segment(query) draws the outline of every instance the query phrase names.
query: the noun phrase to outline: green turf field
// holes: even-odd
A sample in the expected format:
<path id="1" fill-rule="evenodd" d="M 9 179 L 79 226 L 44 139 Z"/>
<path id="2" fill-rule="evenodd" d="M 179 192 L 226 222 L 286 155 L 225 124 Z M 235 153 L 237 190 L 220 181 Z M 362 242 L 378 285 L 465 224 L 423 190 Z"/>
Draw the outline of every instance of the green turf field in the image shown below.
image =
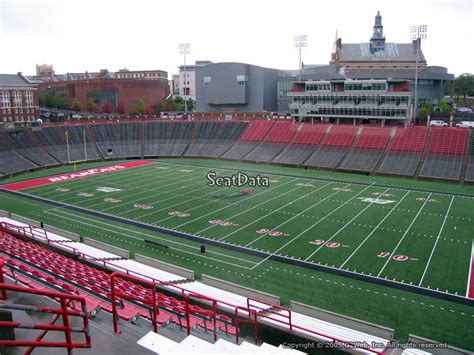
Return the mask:
<path id="1" fill-rule="evenodd" d="M 208 238 L 364 274 L 437 290 L 460 296 L 466 296 L 471 252 L 474 187 L 466 186 L 268 166 L 207 160 L 162 159 L 151 165 L 28 189 L 22 192 L 34 195 Z M 121 247 L 193 269 L 199 274 L 205 273 L 279 295 L 286 301 L 292 299 L 396 328 L 399 338 L 404 338 L 409 332 L 439 340 L 446 340 L 458 346 L 474 349 L 474 340 L 468 330 L 474 325 L 474 314 L 471 307 L 285 264 L 216 247 L 208 247 L 206 254 L 200 255 L 198 243 L 122 224 L 2 193 L 0 208 L 48 222 Z M 210 170 L 226 177 L 240 170 L 254 176 L 257 171 L 271 180 L 268 187 L 226 187 L 208 187 L 206 175 Z M 152 238 L 171 247 L 167 252 L 143 244 L 143 237 Z M 58 173 L 53 170 L 37 172 L 35 176 Z"/>

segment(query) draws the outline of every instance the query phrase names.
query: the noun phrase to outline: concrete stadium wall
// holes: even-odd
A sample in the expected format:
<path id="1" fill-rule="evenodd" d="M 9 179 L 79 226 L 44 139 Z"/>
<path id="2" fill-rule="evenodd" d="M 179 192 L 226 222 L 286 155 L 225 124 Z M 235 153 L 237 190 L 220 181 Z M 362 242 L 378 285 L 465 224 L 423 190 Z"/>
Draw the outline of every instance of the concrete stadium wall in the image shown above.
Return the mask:
<path id="1" fill-rule="evenodd" d="M 81 241 L 81 237 L 78 235 L 74 233 L 52 226 L 45 224 L 44 225 L 44 229 L 48 232 L 56 234 L 63 237 L 68 238 L 75 241 L 79 242 Z"/>
<path id="2" fill-rule="evenodd" d="M 40 222 L 15 214 L 11 214 L 11 216 L 10 218 L 26 224 L 31 225 L 31 226 L 40 228 Z"/>
<path id="3" fill-rule="evenodd" d="M 87 245 L 89 245 L 104 251 L 112 253 L 119 256 L 123 258 L 129 259 L 130 255 L 129 251 L 101 242 L 94 240 L 89 238 L 81 237 L 82 242 Z"/>
<path id="4" fill-rule="evenodd" d="M 339 314 L 294 301 L 290 301 L 290 306 L 291 310 L 306 315 L 325 321 L 362 332 L 376 336 L 385 339 L 392 340 L 394 335 L 394 329 L 375 324 Z"/>
<path id="5" fill-rule="evenodd" d="M 425 288 L 396 281 L 358 273 L 304 261 L 300 259 L 281 255 L 276 255 L 262 250 L 250 249 L 245 247 L 227 243 L 212 239 L 194 235 L 189 233 L 177 231 L 170 228 L 163 227 L 147 224 L 117 216 L 96 211 L 77 206 L 70 205 L 62 202 L 52 200 L 42 197 L 31 195 L 18 191 L 1 190 L 12 195 L 22 196 L 34 200 L 48 203 L 52 205 L 61 207 L 114 221 L 178 237 L 239 252 L 260 257 L 265 259 L 277 261 L 292 265 L 337 275 L 403 290 L 450 301 L 471 306 L 474 306 L 474 300 L 462 296 Z"/>
<path id="6" fill-rule="evenodd" d="M 246 297 L 257 298 L 263 301 L 268 302 L 275 305 L 280 305 L 280 297 L 270 294 L 249 288 L 238 285 L 230 282 L 225 281 L 206 275 L 202 275 L 201 281 L 205 284 L 212 286 L 237 294 L 241 295 Z"/>
<path id="7" fill-rule="evenodd" d="M 135 257 L 135 261 L 161 270 L 165 271 L 193 280 L 195 279 L 194 271 L 183 268 L 147 257 L 136 253 Z"/>
<path id="8" fill-rule="evenodd" d="M 2 210 L 0 210 L 0 217 L 9 217 L 10 213 L 9 215 L 9 212 Z"/>
<path id="9" fill-rule="evenodd" d="M 445 343 L 440 343 L 436 341 L 418 336 L 417 335 L 409 334 L 408 342 L 412 342 L 421 345 L 416 347 L 417 349 L 426 351 L 436 355 L 450 355 L 469 354 L 473 353 L 466 350 L 451 346 Z M 435 346 L 431 347 L 432 343 Z M 428 347 L 425 345 L 428 344 Z"/>

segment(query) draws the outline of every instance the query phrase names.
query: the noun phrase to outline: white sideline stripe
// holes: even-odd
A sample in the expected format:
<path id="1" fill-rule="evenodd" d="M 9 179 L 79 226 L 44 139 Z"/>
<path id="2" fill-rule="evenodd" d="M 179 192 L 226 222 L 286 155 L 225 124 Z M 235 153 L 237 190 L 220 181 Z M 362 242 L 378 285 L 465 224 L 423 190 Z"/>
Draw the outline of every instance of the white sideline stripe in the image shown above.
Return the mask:
<path id="1" fill-rule="evenodd" d="M 427 263 L 418 286 L 421 286 L 422 283 L 426 274 L 437 245 L 444 227 L 451 208 L 454 198 L 454 196 L 452 196 L 450 203 L 441 226 L 438 234 Z"/>
<path id="2" fill-rule="evenodd" d="M 257 196 L 268 192 L 281 187 L 295 181 L 297 181 L 297 179 L 293 179 L 283 184 L 279 185 L 278 185 L 273 188 L 267 189 L 236 202 L 215 210 L 196 218 L 175 227 L 176 229 L 200 219 L 201 219 L 209 215 L 214 214 L 214 213 L 230 207 L 231 206 L 241 203 L 241 202 Z M 197 206 L 191 209 L 186 211 L 187 212 L 188 212 L 197 208 L 199 208 L 215 201 L 210 201 L 210 202 L 200 205 Z M 165 218 L 157 222 L 158 223 L 169 218 Z"/>
<path id="3" fill-rule="evenodd" d="M 359 195 L 372 186 L 375 182 L 365 188 L 341 205 L 336 208 L 332 211 L 330 212 L 324 217 L 316 222 L 299 234 L 282 246 L 273 252 L 267 257 L 263 260 L 259 262 L 254 266 L 251 268 L 252 270 L 264 262 L 291 243 L 309 230 L 313 228 L 318 224 L 324 220 L 329 216 Z M 319 202 L 321 202 L 341 192 L 341 190 L 339 190 L 334 193 L 328 196 L 322 200 Z M 349 184 L 345 186 L 349 186 L 352 184 Z"/>
<path id="4" fill-rule="evenodd" d="M 390 261 L 392 257 L 402 242 L 405 237 L 408 233 L 414 223 L 429 200 L 432 194 L 433 193 L 430 193 L 419 210 L 414 218 L 410 224 L 405 231 L 402 237 L 397 244 L 394 249 L 390 254 L 387 259 L 387 260 L 380 271 L 377 275 L 379 278 L 381 274 Z"/>
<path id="5" fill-rule="evenodd" d="M 411 191 L 407 191 L 405 194 L 397 203 L 388 213 L 377 225 L 359 245 L 354 251 L 344 262 L 339 268 L 342 268 L 362 246 L 375 232 L 380 226 L 391 214 L 405 198 L 410 192 Z"/>
<path id="6" fill-rule="evenodd" d="M 306 261 L 316 254 L 318 251 L 335 237 L 343 230 L 348 226 L 364 212 L 369 208 L 381 197 L 388 191 L 391 189 L 387 188 L 382 194 L 378 195 L 379 196 L 360 211 L 351 219 L 335 233 L 315 250 L 315 251 L 308 256 L 305 260 Z"/>
<path id="7" fill-rule="evenodd" d="M 184 246 L 193 249 L 199 250 L 199 248 L 174 241 L 162 238 L 156 236 L 125 228 L 115 225 L 73 214 L 68 213 L 62 210 L 58 210 L 55 214 L 48 211 L 44 211 L 45 213 L 55 215 L 53 216 L 58 217 L 57 212 L 71 216 L 75 218 L 70 218 L 62 216 L 59 217 L 76 223 L 80 223 L 89 226 L 109 232 L 112 231 L 117 234 L 130 238 L 142 241 L 142 239 L 131 235 L 133 233 L 151 237 L 166 242 Z M 251 270 L 250 268 L 245 266 L 240 265 L 209 257 L 208 257 L 201 254 L 197 256 L 204 258 L 242 268 Z M 255 262 L 249 260 L 243 259 L 229 255 L 224 254 L 213 251 L 207 251 L 205 252 L 210 253 L 223 256 L 223 257 L 236 259 L 240 261 L 248 263 L 255 264 Z M 196 257 L 196 254 L 182 249 L 174 248 L 184 253 L 190 254 Z M 123 233 L 118 231 L 112 230 L 115 228 L 123 230 L 128 231 L 128 233 Z M 92 220 L 93 224 L 77 220 L 81 218 L 91 222 Z M 100 227 L 96 224 L 102 224 L 108 226 L 109 228 Z"/>
<path id="8" fill-rule="evenodd" d="M 273 231 L 278 228 L 286 224 L 292 220 L 297 217 L 316 206 L 322 202 L 323 201 L 319 201 L 314 204 L 303 210 L 289 219 L 277 226 L 271 229 L 271 231 Z M 322 189 L 334 183 L 331 182 L 315 190 L 314 190 L 307 194 L 289 203 L 291 204 L 309 195 Z M 245 247 L 247 247 L 255 242 L 259 240 L 269 233 L 270 231 L 268 232 L 261 235 L 261 236 L 245 245 Z M 250 223 L 250 225 L 267 216 L 283 208 L 288 207 L 285 205 L 274 211 Z M 349 186 L 351 185 L 345 185 L 347 186 L 345 187 Z M 249 225 L 245 226 L 246 227 Z"/>
<path id="9" fill-rule="evenodd" d="M 471 257 L 469 265 L 469 270 L 467 283 L 466 292 L 466 296 L 467 298 L 469 293 L 470 287 L 470 283 L 472 272 L 472 268 L 474 257 L 474 241 L 473 239 L 471 250 Z"/>

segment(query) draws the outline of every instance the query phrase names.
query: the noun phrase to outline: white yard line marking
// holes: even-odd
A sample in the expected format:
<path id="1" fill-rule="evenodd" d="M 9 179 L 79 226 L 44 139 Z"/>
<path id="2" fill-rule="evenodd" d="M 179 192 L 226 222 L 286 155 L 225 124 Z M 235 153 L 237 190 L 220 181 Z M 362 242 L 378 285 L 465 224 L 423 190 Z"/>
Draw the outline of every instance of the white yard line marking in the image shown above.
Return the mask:
<path id="1" fill-rule="evenodd" d="M 165 242 L 187 247 L 193 249 L 199 250 L 200 248 L 181 243 L 167 239 L 161 238 L 156 236 L 133 230 L 121 227 L 114 224 L 111 224 L 70 213 L 61 210 L 55 212 L 60 212 L 60 214 L 64 214 L 75 217 L 74 218 L 70 218 L 63 216 L 59 216 L 55 213 L 45 211 L 45 213 L 54 215 L 56 217 L 62 218 L 73 222 L 83 224 L 95 228 L 121 235 L 125 237 L 143 241 L 143 239 L 130 235 L 134 233 L 145 236 L 164 241 Z M 195 256 L 206 258 L 214 261 L 223 263 L 246 269 L 250 270 L 250 268 L 245 266 L 240 265 L 209 257 L 202 255 L 197 255 L 194 253 L 175 247 L 172 247 L 175 249 L 185 253 L 191 254 Z M 229 255 L 207 250 L 206 252 L 222 256 L 226 258 L 230 258 L 238 260 L 247 263 L 251 264 L 255 264 L 255 262 L 245 259 L 243 259 Z M 126 233 L 118 232 L 120 231 L 113 230 L 113 228 L 124 230 L 126 231 Z M 88 221 L 92 221 L 94 223 L 88 223 L 77 219 L 83 219 Z M 97 224 L 102 224 L 108 227 L 107 228 L 98 226 Z"/>
<path id="2" fill-rule="evenodd" d="M 239 216 L 248 212 L 256 208 L 280 197 L 288 194 L 296 190 L 298 190 L 302 188 L 301 186 L 288 190 L 288 191 L 271 198 L 248 209 L 225 219 L 224 221 L 228 221 L 234 219 Z M 215 225 L 211 225 L 197 232 L 198 234 L 203 232 L 209 229 L 214 228 L 217 226 Z M 279 210 L 286 207 L 288 205 L 285 205 L 269 213 L 270 214 Z M 235 233 L 233 232 L 217 240 L 219 240 L 219 241 L 224 239 L 231 234 Z M 237 230 L 238 231 L 244 228 L 249 225 L 247 225 L 242 227 Z M 302 197 L 299 198 L 302 198 L 307 195 L 307 194 Z M 257 222 L 255 221 L 250 224 Z"/>
<path id="3" fill-rule="evenodd" d="M 359 245 L 354 251 L 343 263 L 339 268 L 343 268 L 343 267 L 357 252 L 365 243 L 375 232 L 382 224 L 400 204 L 410 192 L 411 191 L 407 191 L 403 197 L 398 201 L 396 205 L 392 207 L 392 208 L 388 213 L 377 225 Z"/>
<path id="4" fill-rule="evenodd" d="M 469 295 L 470 288 L 470 284 L 472 272 L 472 267 L 474 263 L 474 240 L 473 240 L 471 248 L 471 258 L 469 264 L 469 270 L 467 282 L 466 293 L 466 297 L 470 296 Z"/>
<path id="5" fill-rule="evenodd" d="M 293 179 L 283 184 L 279 185 L 278 185 L 272 188 L 264 190 L 260 192 L 245 198 L 241 200 L 218 209 L 210 212 L 199 217 L 197 217 L 176 227 L 174 228 L 177 229 L 183 226 L 205 217 L 214 213 L 230 207 L 231 206 L 235 205 L 252 198 L 268 192 L 281 187 L 290 183 L 291 183 L 298 180 L 297 179 Z M 197 206 L 191 209 L 184 211 L 188 212 L 214 202 L 216 201 L 210 201 L 210 202 L 200 205 Z M 155 223 L 159 223 L 167 219 L 171 218 L 173 217 L 168 217 L 157 222 Z"/>
<path id="6" fill-rule="evenodd" d="M 308 207 L 284 222 L 277 226 L 273 228 L 268 232 L 261 235 L 261 236 L 245 245 L 245 247 L 247 247 L 259 240 L 265 236 L 272 231 L 273 231 L 285 225 L 297 217 L 318 205 L 323 201 L 321 200 Z M 292 204 L 300 199 L 320 190 L 323 188 L 328 186 L 332 184 L 332 182 L 331 182 L 301 197 L 296 200 L 295 200 L 289 203 Z M 288 207 L 285 205 L 280 208 L 262 217 L 243 227 L 239 229 L 239 230 L 249 226 L 250 225 L 271 214 L 283 208 Z M 226 236 L 226 237 L 232 234 L 237 232 L 238 230 L 231 233 Z M 346 187 L 350 186 L 351 185 L 346 185 Z M 224 238 L 219 239 L 220 240 Z"/>
<path id="7" fill-rule="evenodd" d="M 452 196 L 450 203 L 443 221 L 438 234 L 427 263 L 418 286 L 421 286 L 426 274 L 437 245 L 444 227 L 451 208 L 454 198 L 454 196 Z"/>
<path id="8" fill-rule="evenodd" d="M 267 257 L 252 267 L 252 270 L 267 260 L 273 255 L 274 255 L 298 238 L 303 235 L 308 231 L 324 220 L 339 209 L 348 203 L 366 190 L 373 186 L 375 182 L 365 188 L 341 205 L 336 208 L 325 216 L 316 222 L 299 234 L 293 238 L 285 244 L 273 252 Z M 336 194 L 340 193 L 341 191 L 339 190 L 323 199 L 321 202 L 331 197 Z M 350 185 L 349 183 L 348 186 Z"/>
<path id="9" fill-rule="evenodd" d="M 365 207 L 360 211 L 350 220 L 335 233 L 328 239 L 322 244 L 303 261 L 307 261 L 312 257 L 323 247 L 335 237 L 348 226 L 363 213 L 369 208 L 381 197 L 388 191 L 391 189 L 387 188 L 384 192 L 371 202 Z"/>
<path id="10" fill-rule="evenodd" d="M 380 271 L 377 275 L 379 278 L 385 268 L 388 264 L 398 248 L 402 242 L 417 219 L 423 209 L 429 200 L 432 194 L 433 193 L 430 193 L 419 210 L 414 218 L 408 227 L 405 231 L 402 237 L 397 244 L 392 252 L 387 256 L 387 260 Z"/>

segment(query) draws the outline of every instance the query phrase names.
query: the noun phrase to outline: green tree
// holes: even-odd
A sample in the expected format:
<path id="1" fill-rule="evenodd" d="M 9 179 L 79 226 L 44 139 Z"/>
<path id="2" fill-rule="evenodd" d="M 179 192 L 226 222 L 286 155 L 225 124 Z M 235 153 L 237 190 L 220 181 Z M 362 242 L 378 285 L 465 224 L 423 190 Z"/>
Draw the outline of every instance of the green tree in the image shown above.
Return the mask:
<path id="1" fill-rule="evenodd" d="M 457 78 L 456 77 L 454 90 L 455 94 L 462 95 L 464 99 L 465 100 L 467 96 L 474 96 L 474 75 L 469 73 L 464 73 Z"/>
<path id="2" fill-rule="evenodd" d="M 69 104 L 66 98 L 62 96 L 53 94 L 53 105 L 52 107 L 59 109 L 69 109 Z"/>
<path id="3" fill-rule="evenodd" d="M 132 112 L 135 114 L 143 114 L 145 107 L 145 103 L 143 99 L 137 99 L 137 101 L 136 101 Z"/>
<path id="4" fill-rule="evenodd" d="M 426 106 L 421 107 L 417 112 L 417 117 L 423 119 L 427 119 L 427 117 L 430 113 L 431 112 L 431 108 L 430 107 L 425 105 Z"/>
<path id="5" fill-rule="evenodd" d="M 190 97 L 187 101 L 187 107 L 188 111 L 193 111 L 195 106 L 194 102 Z"/>
<path id="6" fill-rule="evenodd" d="M 446 102 L 447 101 L 443 99 L 439 101 L 438 107 L 440 108 L 441 112 L 450 114 L 452 112 L 452 108 L 451 105 Z"/>
<path id="7" fill-rule="evenodd" d="M 74 98 L 71 104 L 71 109 L 77 111 L 81 111 L 82 109 L 82 103 L 78 98 Z"/>

